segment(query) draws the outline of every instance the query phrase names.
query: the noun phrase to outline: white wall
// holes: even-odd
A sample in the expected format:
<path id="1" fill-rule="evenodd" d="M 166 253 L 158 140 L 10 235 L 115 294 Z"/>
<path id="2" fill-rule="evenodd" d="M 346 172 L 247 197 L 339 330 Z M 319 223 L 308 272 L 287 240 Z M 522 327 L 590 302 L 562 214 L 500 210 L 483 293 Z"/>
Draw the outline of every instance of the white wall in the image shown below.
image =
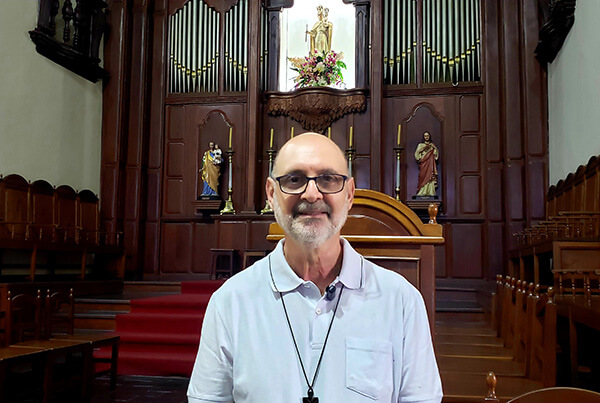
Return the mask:
<path id="1" fill-rule="evenodd" d="M 38 0 L 2 0 L 0 19 L 0 174 L 5 175 L 16 173 L 31 181 L 43 179 L 56 186 L 67 184 L 78 190 L 89 189 L 98 194 L 100 183 L 100 158 L 102 113 L 102 86 L 100 82 L 94 84 L 78 76 L 37 53 L 27 32 L 36 26 Z"/>
<path id="2" fill-rule="evenodd" d="M 553 185 L 565 177 L 571 172 L 575 172 L 579 165 L 586 164 L 591 156 L 600 154 L 600 47 L 598 43 L 600 6 L 600 0 L 579 0 L 576 7 L 575 23 L 555 61 L 548 66 L 549 115 L 549 163 L 550 169 L 549 184 Z"/>

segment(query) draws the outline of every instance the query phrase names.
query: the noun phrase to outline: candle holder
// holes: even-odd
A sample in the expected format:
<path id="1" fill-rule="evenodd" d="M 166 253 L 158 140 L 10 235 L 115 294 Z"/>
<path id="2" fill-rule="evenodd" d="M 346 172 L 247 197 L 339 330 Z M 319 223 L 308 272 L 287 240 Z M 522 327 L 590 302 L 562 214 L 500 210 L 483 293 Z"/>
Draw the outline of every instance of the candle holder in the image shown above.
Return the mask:
<path id="1" fill-rule="evenodd" d="M 396 155 L 396 171 L 395 196 L 396 200 L 400 201 L 400 197 L 401 187 L 400 188 L 401 181 L 400 174 L 401 160 L 401 156 L 402 152 L 405 148 L 398 146 L 393 148 L 394 151 Z"/>
<path id="2" fill-rule="evenodd" d="M 355 157 L 356 153 L 356 149 L 351 146 L 345 150 L 345 151 L 348 162 L 348 168 L 349 176 L 353 178 L 353 160 Z"/>
<path id="3" fill-rule="evenodd" d="M 228 180 L 228 199 L 226 200 L 224 208 L 220 212 L 221 215 L 226 214 L 235 214 L 235 210 L 233 206 L 232 197 L 233 192 L 232 183 L 232 159 L 235 152 L 231 147 L 225 152 L 228 156 L 229 177 Z"/>
<path id="4" fill-rule="evenodd" d="M 268 176 L 270 177 L 272 173 L 272 172 L 274 157 L 276 153 L 275 149 L 272 146 L 267 149 L 267 153 L 269 158 L 269 163 Z M 270 205 L 266 199 L 265 203 L 265 207 L 261 210 L 260 214 L 273 213 L 273 211 Z"/>

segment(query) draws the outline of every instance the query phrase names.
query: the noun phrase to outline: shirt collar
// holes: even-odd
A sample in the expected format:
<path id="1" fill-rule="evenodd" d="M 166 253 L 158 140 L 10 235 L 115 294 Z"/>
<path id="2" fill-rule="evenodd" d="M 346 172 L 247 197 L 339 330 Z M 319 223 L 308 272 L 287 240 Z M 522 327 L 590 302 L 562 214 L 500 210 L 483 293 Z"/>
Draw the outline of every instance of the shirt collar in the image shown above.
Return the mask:
<path id="1" fill-rule="evenodd" d="M 304 280 L 297 275 L 289 265 L 283 253 L 283 246 L 286 239 L 282 239 L 277 245 L 273 252 L 268 256 L 271 276 L 271 287 L 274 292 L 288 292 L 295 289 L 304 283 Z M 343 256 L 342 267 L 338 276 L 333 283 L 341 282 L 346 288 L 353 289 L 361 289 L 364 285 L 364 258 L 353 249 L 348 241 L 341 237 Z"/>

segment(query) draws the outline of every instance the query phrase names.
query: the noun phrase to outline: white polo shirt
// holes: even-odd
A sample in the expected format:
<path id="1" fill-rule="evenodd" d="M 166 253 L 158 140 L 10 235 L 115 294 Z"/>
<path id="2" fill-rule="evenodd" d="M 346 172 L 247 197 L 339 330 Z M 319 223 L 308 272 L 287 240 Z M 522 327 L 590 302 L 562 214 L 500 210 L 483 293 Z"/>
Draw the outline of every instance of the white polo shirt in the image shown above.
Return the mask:
<path id="1" fill-rule="evenodd" d="M 204 319 L 199 349 L 188 389 L 189 402 L 282 403 L 301 403 L 308 389 L 297 355 L 278 291 L 282 291 L 291 324 L 308 377 L 312 381 L 335 306 L 343 286 L 341 297 L 314 387 L 314 393 L 320 403 L 401 402 L 440 402 L 442 398 L 441 383 L 432 345 L 426 310 L 421 294 L 402 276 L 367 261 L 343 239 L 343 260 L 340 274 L 333 283 L 337 288 L 334 298 L 329 302 L 314 283 L 300 279 L 284 259 L 282 240 L 271 254 L 227 281 L 211 298 Z"/>

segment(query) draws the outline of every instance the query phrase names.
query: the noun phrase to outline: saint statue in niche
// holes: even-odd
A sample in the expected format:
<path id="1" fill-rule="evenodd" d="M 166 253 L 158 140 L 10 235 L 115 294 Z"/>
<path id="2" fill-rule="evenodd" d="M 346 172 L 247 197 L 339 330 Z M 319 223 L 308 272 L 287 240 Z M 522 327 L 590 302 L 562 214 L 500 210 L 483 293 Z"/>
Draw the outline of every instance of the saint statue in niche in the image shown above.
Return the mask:
<path id="1" fill-rule="evenodd" d="M 430 197 L 436 196 L 436 191 L 438 183 L 438 174 L 436 164 L 439 156 L 438 153 L 438 149 L 431 140 L 431 136 L 429 132 L 424 132 L 423 137 L 423 142 L 419 143 L 415 152 L 415 158 L 419 166 L 419 172 L 417 188 L 417 196 Z"/>
<path id="2" fill-rule="evenodd" d="M 318 20 L 310 31 L 307 28 L 306 34 L 310 35 L 310 52 L 313 53 L 316 51 L 320 53 L 325 52 L 329 52 L 331 48 L 332 31 L 333 25 L 328 19 L 328 15 L 329 9 L 320 5 L 317 8 Z"/>
<path id="3" fill-rule="evenodd" d="M 222 152 L 218 145 L 213 142 L 209 142 L 209 148 L 203 155 L 202 162 L 201 175 L 203 183 L 203 188 L 201 196 L 218 196 L 218 185 L 220 173 L 220 168 L 222 161 Z"/>

